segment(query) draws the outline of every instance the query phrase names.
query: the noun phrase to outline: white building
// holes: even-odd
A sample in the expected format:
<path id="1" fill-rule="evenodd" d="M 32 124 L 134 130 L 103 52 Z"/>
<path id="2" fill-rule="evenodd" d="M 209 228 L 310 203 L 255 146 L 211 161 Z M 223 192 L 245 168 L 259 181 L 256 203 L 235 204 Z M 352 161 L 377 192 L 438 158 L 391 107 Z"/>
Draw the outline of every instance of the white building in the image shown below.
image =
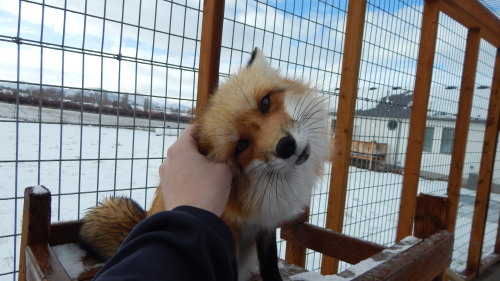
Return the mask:
<path id="1" fill-rule="evenodd" d="M 361 106 L 358 100 L 357 108 L 364 108 L 356 111 L 353 130 L 353 140 L 387 144 L 387 151 L 383 168 L 387 170 L 403 170 L 407 157 L 411 157 L 411 152 L 407 152 L 408 143 L 409 125 L 411 111 L 412 91 L 403 92 L 399 90 L 399 93 L 372 100 L 370 107 L 367 103 L 367 98 L 360 98 L 366 104 Z M 456 116 L 437 110 L 430 109 L 426 124 L 425 138 L 421 163 L 421 176 L 434 179 L 447 180 L 450 169 L 451 156 L 455 130 Z M 481 116 L 477 118 L 471 118 L 463 170 L 463 184 L 476 184 L 479 171 L 486 121 L 483 117 L 484 113 L 479 114 L 473 110 L 472 116 Z M 500 186 L 500 172 L 495 172 L 493 176 L 493 183 Z M 336 114 L 332 112 L 332 127 L 335 127 Z M 360 90 L 361 96 L 366 96 L 367 91 Z M 451 110 L 456 109 L 457 105 L 447 107 Z M 385 88 L 383 92 L 388 93 Z"/>

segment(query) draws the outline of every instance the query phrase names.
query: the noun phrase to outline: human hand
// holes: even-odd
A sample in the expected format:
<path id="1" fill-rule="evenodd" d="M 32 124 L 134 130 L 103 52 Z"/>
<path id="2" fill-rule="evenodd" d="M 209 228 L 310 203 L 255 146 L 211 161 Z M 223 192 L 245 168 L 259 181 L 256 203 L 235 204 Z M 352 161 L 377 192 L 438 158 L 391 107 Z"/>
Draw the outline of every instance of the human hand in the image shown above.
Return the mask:
<path id="1" fill-rule="evenodd" d="M 197 128 L 193 125 L 189 125 L 174 143 L 168 150 L 166 159 L 160 166 L 159 170 L 163 197 L 166 210 L 171 210 L 179 206 L 186 205 L 201 208 L 220 216 L 223 211 L 228 199 L 231 187 L 232 175 L 228 165 L 224 163 L 217 163 L 210 161 L 205 157 L 199 153 L 197 143 L 194 138 Z"/>

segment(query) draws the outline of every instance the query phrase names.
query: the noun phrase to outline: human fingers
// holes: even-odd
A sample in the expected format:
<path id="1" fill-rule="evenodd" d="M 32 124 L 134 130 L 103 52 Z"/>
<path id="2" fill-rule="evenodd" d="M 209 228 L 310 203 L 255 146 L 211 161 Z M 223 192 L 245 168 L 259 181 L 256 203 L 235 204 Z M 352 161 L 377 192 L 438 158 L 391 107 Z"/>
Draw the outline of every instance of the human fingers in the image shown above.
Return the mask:
<path id="1" fill-rule="evenodd" d="M 179 137 L 177 141 L 181 143 L 184 143 L 189 144 L 197 148 L 197 143 L 195 139 L 195 135 L 198 130 L 195 124 L 189 124 L 184 130 Z"/>

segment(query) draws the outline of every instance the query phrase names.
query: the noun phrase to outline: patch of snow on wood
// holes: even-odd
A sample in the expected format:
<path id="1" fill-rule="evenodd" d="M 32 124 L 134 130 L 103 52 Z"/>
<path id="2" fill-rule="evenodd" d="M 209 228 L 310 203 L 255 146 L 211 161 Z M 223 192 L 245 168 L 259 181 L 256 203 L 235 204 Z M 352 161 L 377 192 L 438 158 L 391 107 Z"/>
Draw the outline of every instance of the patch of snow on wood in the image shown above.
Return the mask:
<path id="1" fill-rule="evenodd" d="M 387 254 L 385 259 L 377 260 L 372 259 L 374 258 L 369 258 L 349 267 L 348 269 L 336 275 L 323 276 L 316 272 L 308 272 L 295 275 L 290 278 L 291 280 L 300 281 L 318 280 L 321 281 L 346 281 L 351 280 L 374 268 L 379 265 L 388 260 L 389 260 L 396 255 L 405 251 L 417 243 L 421 241 L 421 239 L 412 236 L 408 236 L 399 243 L 388 249 L 383 250 L 382 253 Z M 346 277 L 339 276 L 341 275 L 346 276 Z"/>
<path id="2" fill-rule="evenodd" d="M 70 243 L 54 246 L 52 248 L 62 265 L 68 274 L 73 280 L 77 280 L 77 279 L 86 269 L 81 259 L 87 255 L 86 251 L 81 248 L 75 243 Z"/>
<path id="3" fill-rule="evenodd" d="M 43 194 L 48 193 L 48 189 L 47 191 L 42 185 L 37 185 L 39 186 L 34 186 L 33 189 L 33 194 Z"/>
<path id="4" fill-rule="evenodd" d="M 324 276 L 316 272 L 305 272 L 290 277 L 290 280 L 297 281 L 343 281 L 352 280 L 352 278 L 344 278 L 336 275 L 332 275 Z"/>

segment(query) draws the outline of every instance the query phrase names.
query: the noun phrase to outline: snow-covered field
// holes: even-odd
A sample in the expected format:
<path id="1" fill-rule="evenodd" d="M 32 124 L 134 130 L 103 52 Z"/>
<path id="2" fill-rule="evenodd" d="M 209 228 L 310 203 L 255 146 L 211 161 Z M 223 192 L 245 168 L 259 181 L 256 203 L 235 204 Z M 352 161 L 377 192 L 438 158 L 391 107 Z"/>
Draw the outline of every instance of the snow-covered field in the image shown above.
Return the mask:
<path id="1" fill-rule="evenodd" d="M 0 114 L 1 143 L 0 148 L 0 220 L 0 280 L 12 280 L 12 274 L 4 275 L 18 268 L 18 259 L 19 237 L 13 236 L 20 233 L 22 212 L 22 199 L 15 199 L 23 196 L 24 187 L 42 184 L 49 188 L 53 195 L 52 221 L 77 219 L 90 207 L 103 198 L 116 193 L 134 197 L 144 208 L 149 204 L 158 181 L 157 169 L 168 147 L 177 137 L 160 135 L 147 130 L 136 130 L 125 128 L 78 125 L 79 120 L 71 120 L 72 125 L 64 124 L 17 123 L 12 119 Z M 402 176 L 390 173 L 382 173 L 350 167 L 350 176 L 345 217 L 345 233 L 383 244 L 391 244 L 395 237 L 395 230 L 401 190 Z M 456 246 L 452 268 L 456 270 L 464 269 L 475 195 L 474 191 L 463 189 L 457 224 Z M 325 175 L 318 184 L 311 205 L 311 222 L 318 225 L 324 225 L 324 213 L 327 201 L 327 189 L 329 182 L 330 162 L 325 167 Z M 500 196 L 492 194 L 490 205 L 490 216 L 495 218 L 488 221 L 486 228 L 487 237 L 483 248 L 487 254 L 492 253 L 496 232 Z M 421 179 L 419 192 L 435 193 L 442 194 L 448 183 L 440 181 L 431 181 Z M 312 253 L 308 257 L 308 269 L 318 268 L 320 264 L 320 255 Z M 22 106 L 22 111 L 28 112 L 26 116 L 37 115 L 37 108 L 30 108 Z M 459 229 L 464 229 L 465 235 L 458 233 Z M 57 118 L 49 114 L 47 118 Z M 285 247 L 280 247 L 282 255 Z"/>

